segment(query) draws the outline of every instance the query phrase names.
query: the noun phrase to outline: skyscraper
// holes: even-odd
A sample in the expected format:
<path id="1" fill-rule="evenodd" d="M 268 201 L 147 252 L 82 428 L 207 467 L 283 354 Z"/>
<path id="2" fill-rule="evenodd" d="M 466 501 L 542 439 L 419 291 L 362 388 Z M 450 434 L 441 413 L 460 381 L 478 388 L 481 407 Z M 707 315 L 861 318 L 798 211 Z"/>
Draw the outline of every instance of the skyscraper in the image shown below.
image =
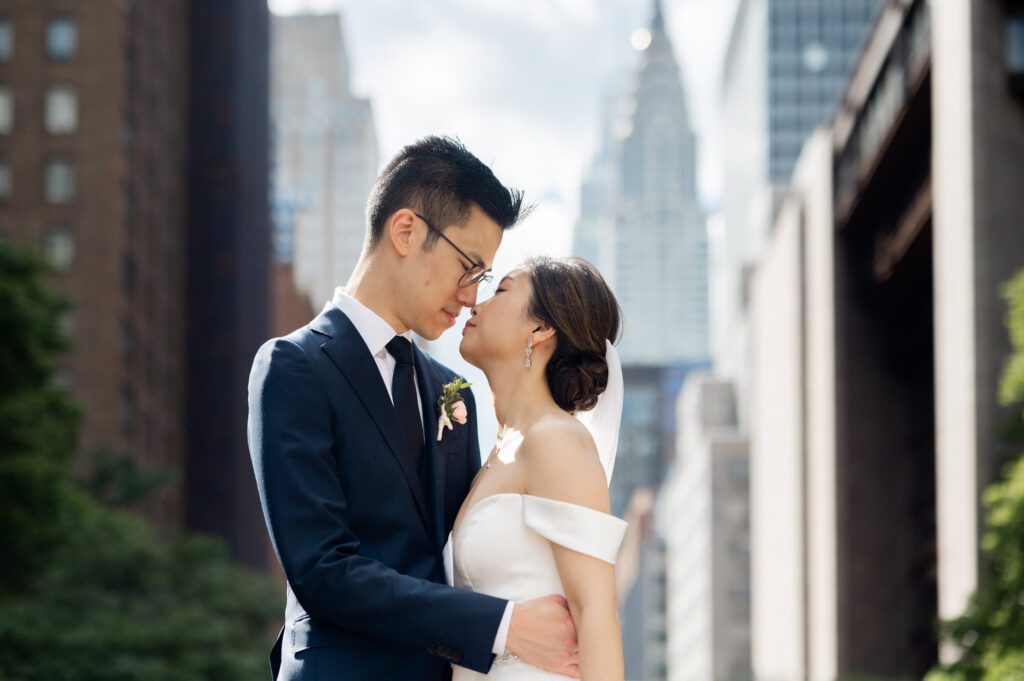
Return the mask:
<path id="1" fill-rule="evenodd" d="M 666 32 L 660 1 L 656 3 L 635 91 L 628 107 L 632 110 L 621 150 L 621 196 L 615 213 L 613 282 L 625 315 L 625 332 L 621 347 L 623 362 L 663 365 L 676 362 L 699 361 L 708 356 L 707 247 L 705 219 L 696 197 L 696 144 L 689 122 L 679 68 Z"/>
<path id="2" fill-rule="evenodd" d="M 655 2 L 650 28 L 635 30 L 631 41 L 643 58 L 628 95 L 606 99 L 602 124 L 603 141 L 586 174 L 581 190 L 580 219 L 576 227 L 574 251 L 602 267 L 623 309 L 623 335 L 620 345 L 626 391 L 619 441 L 619 458 L 610 488 L 613 513 L 626 515 L 632 522 L 620 562 L 619 589 L 627 678 L 666 679 L 665 546 L 651 528 L 651 503 L 675 456 L 676 430 L 675 401 L 687 373 L 705 366 L 708 354 L 707 242 L 704 216 L 696 196 L 696 142 L 691 130 L 680 72 L 666 29 L 660 2 Z"/>
<path id="3" fill-rule="evenodd" d="M 724 188 L 721 204 L 725 231 L 713 258 L 720 266 L 711 274 L 720 304 L 713 312 L 716 343 L 713 352 L 717 371 L 740 382 L 740 412 L 742 424 L 744 411 L 742 387 L 746 349 L 742 329 L 750 265 L 758 260 L 781 188 L 788 182 L 803 144 L 817 126 L 827 123 L 836 110 L 841 93 L 882 0 L 739 0 L 722 68 L 721 124 Z"/>
<path id="4" fill-rule="evenodd" d="M 617 215 L 620 209 L 621 185 L 621 137 L 626 121 L 621 119 L 624 102 L 628 99 L 625 93 L 613 89 L 606 93 L 602 101 L 598 151 L 585 170 L 580 192 L 580 215 L 574 229 L 573 253 L 595 264 L 614 288 L 614 231 Z"/>
<path id="5" fill-rule="evenodd" d="M 673 468 L 659 493 L 656 523 L 665 545 L 667 641 L 666 658 L 669 681 L 738 681 L 751 678 L 749 541 L 748 440 L 737 432 L 733 385 L 706 375 L 693 375 L 687 382 L 677 402 L 679 463 Z"/>
<path id="6" fill-rule="evenodd" d="M 247 400 L 245 390 L 253 356 L 270 334 L 271 243 L 269 193 L 269 11 L 265 5 L 242 0 L 192 3 L 189 14 L 191 74 L 189 96 L 190 130 L 187 308 L 187 429 L 186 522 L 188 527 L 223 537 L 237 559 L 256 568 L 268 566 L 267 540 L 246 441 Z"/>
<path id="7" fill-rule="evenodd" d="M 297 287 L 308 295 L 315 310 L 330 298 L 335 287 L 344 284 L 359 255 L 364 237 L 366 200 L 377 174 L 376 136 L 370 101 L 353 96 L 349 83 L 349 69 L 339 14 L 283 16 L 273 18 L 271 116 L 275 143 L 273 180 L 275 213 L 290 213 L 286 234 L 281 231 L 286 225 L 278 225 L 277 246 L 289 250 Z"/>
<path id="8" fill-rule="evenodd" d="M 768 149 L 769 177 L 773 182 L 787 182 L 806 139 L 815 128 L 829 120 L 836 109 L 839 96 L 847 83 L 850 71 L 860 54 L 861 48 L 881 0 L 843 0 L 839 2 L 819 0 L 767 0 Z"/>

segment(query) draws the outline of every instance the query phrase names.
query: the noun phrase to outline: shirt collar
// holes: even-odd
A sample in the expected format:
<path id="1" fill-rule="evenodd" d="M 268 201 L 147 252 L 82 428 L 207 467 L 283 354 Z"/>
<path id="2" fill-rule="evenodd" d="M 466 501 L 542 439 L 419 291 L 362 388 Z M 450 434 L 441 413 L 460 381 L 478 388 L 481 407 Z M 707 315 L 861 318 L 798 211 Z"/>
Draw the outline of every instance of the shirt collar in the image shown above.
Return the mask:
<path id="1" fill-rule="evenodd" d="M 386 346 L 396 335 L 401 335 L 412 343 L 412 331 L 407 331 L 401 334 L 397 334 L 391 325 L 375 312 L 361 303 L 345 292 L 345 288 L 337 287 L 331 303 L 346 315 L 364 341 L 371 354 L 377 356 L 386 351 Z"/>

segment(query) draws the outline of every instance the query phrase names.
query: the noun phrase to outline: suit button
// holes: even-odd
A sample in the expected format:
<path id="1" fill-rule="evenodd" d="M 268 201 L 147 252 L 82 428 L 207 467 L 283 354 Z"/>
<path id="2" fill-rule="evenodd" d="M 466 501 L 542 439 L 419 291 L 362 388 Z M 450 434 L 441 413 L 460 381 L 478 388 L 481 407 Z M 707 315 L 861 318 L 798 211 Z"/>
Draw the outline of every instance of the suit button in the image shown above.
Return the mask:
<path id="1" fill-rule="evenodd" d="M 461 660 L 463 656 L 461 652 L 456 650 L 453 654 L 452 659 L 457 662 Z"/>
<path id="2" fill-rule="evenodd" d="M 437 647 L 433 645 L 429 645 L 427 649 L 429 653 L 433 654 L 437 654 Z"/>

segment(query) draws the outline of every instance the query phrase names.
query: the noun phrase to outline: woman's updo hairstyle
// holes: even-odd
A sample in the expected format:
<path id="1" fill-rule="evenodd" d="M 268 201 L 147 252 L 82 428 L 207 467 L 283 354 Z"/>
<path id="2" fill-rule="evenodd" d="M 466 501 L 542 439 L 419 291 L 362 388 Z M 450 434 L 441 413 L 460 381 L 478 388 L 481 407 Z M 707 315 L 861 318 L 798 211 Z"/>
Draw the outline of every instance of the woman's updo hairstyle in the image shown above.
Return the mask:
<path id="1" fill-rule="evenodd" d="M 586 411 L 593 408 L 608 384 L 608 366 L 605 358 L 606 340 L 616 343 L 619 337 L 621 312 L 616 299 L 601 275 L 591 263 L 579 257 L 561 258 L 536 257 L 526 261 L 525 268 L 530 277 L 533 291 L 529 307 L 530 315 L 545 322 L 556 330 L 556 347 L 545 369 L 549 389 L 558 406 L 568 412 Z"/>

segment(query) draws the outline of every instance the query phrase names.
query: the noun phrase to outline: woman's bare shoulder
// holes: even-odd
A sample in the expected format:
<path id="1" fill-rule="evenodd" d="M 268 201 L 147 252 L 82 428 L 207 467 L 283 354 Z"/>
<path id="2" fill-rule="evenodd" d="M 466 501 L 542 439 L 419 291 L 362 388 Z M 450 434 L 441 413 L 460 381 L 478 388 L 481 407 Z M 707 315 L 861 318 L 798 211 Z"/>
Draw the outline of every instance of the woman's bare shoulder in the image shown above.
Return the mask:
<path id="1" fill-rule="evenodd" d="M 608 512 L 608 488 L 603 467 L 591 434 L 583 424 L 570 414 L 555 414 L 541 418 L 523 433 L 523 440 L 520 446 L 519 458 L 526 471 L 527 493 L 579 504 Z"/>

